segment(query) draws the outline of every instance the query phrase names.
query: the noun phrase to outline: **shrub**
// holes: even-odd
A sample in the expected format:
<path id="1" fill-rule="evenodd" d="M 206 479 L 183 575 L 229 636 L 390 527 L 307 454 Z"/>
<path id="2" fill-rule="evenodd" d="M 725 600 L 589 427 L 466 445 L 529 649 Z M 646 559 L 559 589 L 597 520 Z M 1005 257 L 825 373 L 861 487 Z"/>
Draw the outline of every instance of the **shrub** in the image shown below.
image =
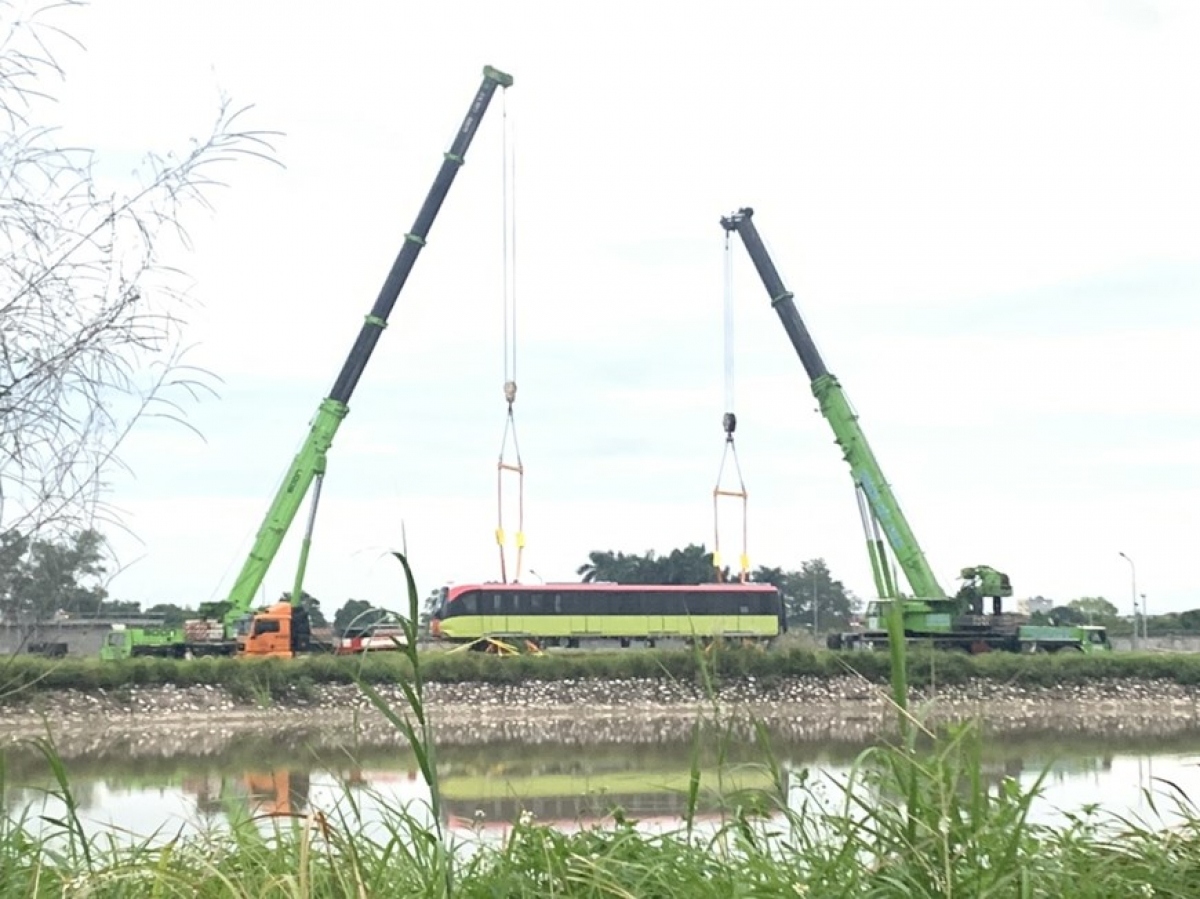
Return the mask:
<path id="1" fill-rule="evenodd" d="M 797 648 L 767 651 L 718 645 L 704 654 L 693 650 L 623 649 L 608 651 L 564 651 L 508 657 L 470 651 L 422 653 L 421 667 L 429 682 L 515 684 L 530 680 L 665 678 L 701 684 L 701 664 L 717 682 L 749 677 L 778 679 L 799 677 L 836 678 L 852 675 L 876 683 L 888 682 L 889 655 L 877 652 L 835 652 Z M 282 698 L 288 695 L 314 695 L 318 684 L 351 684 L 356 676 L 368 683 L 383 684 L 412 679 L 412 663 L 401 653 L 376 653 L 363 657 L 307 656 L 292 660 L 219 658 L 184 660 L 144 658 L 105 662 L 95 659 L 50 659 L 16 655 L 0 663 L 0 699 L 12 701 L 33 692 L 69 689 L 106 692 L 131 687 L 218 685 L 229 689 L 237 696 Z M 908 653 L 906 667 L 912 687 L 959 684 L 975 679 L 998 682 L 1016 682 L 1033 687 L 1080 685 L 1103 679 L 1162 680 L 1187 685 L 1200 684 L 1200 655 L 1115 653 L 1102 655 L 1062 653 L 1033 656 L 1000 652 L 978 655 L 917 650 Z"/>

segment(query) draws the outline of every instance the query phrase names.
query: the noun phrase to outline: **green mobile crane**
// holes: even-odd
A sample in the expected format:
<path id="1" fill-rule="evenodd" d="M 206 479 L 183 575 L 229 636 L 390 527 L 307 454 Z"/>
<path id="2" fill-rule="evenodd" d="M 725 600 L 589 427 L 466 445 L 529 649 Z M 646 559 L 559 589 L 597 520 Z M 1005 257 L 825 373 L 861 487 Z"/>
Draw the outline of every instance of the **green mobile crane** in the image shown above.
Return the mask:
<path id="1" fill-rule="evenodd" d="M 1014 651 L 1053 651 L 1065 647 L 1085 651 L 1109 648 L 1104 628 L 1029 626 L 1027 617 L 1002 612 L 1002 599 L 1014 593 L 1007 575 L 991 567 L 982 565 L 961 569 L 959 590 L 952 596 L 942 589 L 869 445 L 843 388 L 826 366 L 755 227 L 752 208 L 744 208 L 720 220 L 727 234 L 737 231 L 769 295 L 786 332 L 809 377 L 813 393 L 851 472 L 878 599 L 868 604 L 864 630 L 830 635 L 827 641 L 830 648 L 880 648 L 887 645 L 887 617 L 894 602 L 901 602 L 905 637 L 930 642 L 937 648 L 954 648 L 977 652 L 999 649 Z M 886 552 L 889 546 L 913 593 L 904 596 L 899 590 Z M 991 599 L 991 610 L 984 610 L 986 599 Z"/>
<path id="2" fill-rule="evenodd" d="M 187 622 L 184 642 L 160 643 L 137 648 L 132 654 L 176 655 L 209 654 L 291 655 L 312 649 L 310 620 L 300 601 L 328 451 L 349 408 L 349 402 L 393 308 L 426 241 L 429 232 L 497 88 L 509 88 L 513 83 L 512 76 L 487 65 L 477 92 L 411 228 L 327 398 L 320 403 L 305 440 L 288 469 L 266 513 L 252 547 L 228 595 L 228 609 L 222 621 Z M 311 486 L 313 494 L 290 600 L 286 599 L 257 614 L 252 613 L 255 597 Z"/>

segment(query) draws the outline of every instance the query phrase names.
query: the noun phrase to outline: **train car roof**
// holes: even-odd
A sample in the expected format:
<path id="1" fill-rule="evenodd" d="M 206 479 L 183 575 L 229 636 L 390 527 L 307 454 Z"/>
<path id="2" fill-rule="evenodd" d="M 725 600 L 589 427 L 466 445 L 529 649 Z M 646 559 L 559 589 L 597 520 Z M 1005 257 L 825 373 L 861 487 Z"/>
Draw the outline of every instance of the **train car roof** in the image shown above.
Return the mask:
<path id="1" fill-rule="evenodd" d="M 593 590 L 668 591 L 683 591 L 724 592 L 777 590 L 774 585 L 767 583 L 713 583 L 686 585 L 635 584 L 624 584 L 613 582 L 579 582 L 515 583 L 486 582 L 482 583 L 458 584 L 446 585 L 452 590 L 478 589 L 499 590 L 562 590 L 585 591 Z"/>

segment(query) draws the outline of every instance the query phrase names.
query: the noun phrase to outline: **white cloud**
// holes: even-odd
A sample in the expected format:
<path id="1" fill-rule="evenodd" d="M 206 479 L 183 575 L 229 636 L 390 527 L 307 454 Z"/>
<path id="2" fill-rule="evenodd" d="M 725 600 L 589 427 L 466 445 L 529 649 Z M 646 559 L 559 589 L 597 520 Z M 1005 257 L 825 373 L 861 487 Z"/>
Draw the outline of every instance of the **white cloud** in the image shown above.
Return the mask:
<path id="1" fill-rule="evenodd" d="M 1122 547 L 1137 558 L 1154 605 L 1200 606 L 1188 558 L 1197 533 L 1195 444 L 1200 435 L 1197 298 L 1200 267 L 1200 127 L 1191 113 L 1200 98 L 1200 12 L 1190 4 L 1042 4 L 858 6 L 613 3 L 563 12 L 535 3 L 363 7 L 352 12 L 311 4 L 213 2 L 192 8 L 129 0 L 76 14 L 88 54 L 70 53 L 61 110 L 67 134 L 121 155 L 179 140 L 205 127 L 217 84 L 254 106 L 251 122 L 288 133 L 280 143 L 286 170 L 240 164 L 224 173 L 232 185 L 191 226 L 197 249 L 184 262 L 205 305 L 191 315 L 198 360 L 225 378 L 221 401 L 206 401 L 192 416 L 209 441 L 155 427 L 129 444 L 137 481 L 123 481 L 117 496 L 150 553 L 115 584 L 134 598 L 207 598 L 239 564 L 275 484 L 333 379 L 415 215 L 486 61 L 516 75 L 507 101 L 518 149 L 520 395 L 516 410 L 528 472 L 530 561 L 545 576 L 567 577 L 592 548 L 661 549 L 710 536 L 711 489 L 721 448 L 721 215 L 748 204 L 833 371 L 841 377 L 945 587 L 958 566 L 984 561 L 1010 569 L 1021 593 L 1123 595 Z M 403 517 L 420 575 L 433 580 L 494 576 L 494 466 L 504 412 L 501 398 L 500 99 L 482 127 L 370 365 L 333 451 L 311 575 L 318 596 L 399 599 L 398 571 L 377 553 L 396 543 Z M 847 471 L 744 251 L 736 245 L 739 445 L 751 498 L 753 557 L 782 565 L 821 555 L 859 592 L 870 588 Z M 269 579 L 270 593 L 285 589 L 300 521 Z"/>

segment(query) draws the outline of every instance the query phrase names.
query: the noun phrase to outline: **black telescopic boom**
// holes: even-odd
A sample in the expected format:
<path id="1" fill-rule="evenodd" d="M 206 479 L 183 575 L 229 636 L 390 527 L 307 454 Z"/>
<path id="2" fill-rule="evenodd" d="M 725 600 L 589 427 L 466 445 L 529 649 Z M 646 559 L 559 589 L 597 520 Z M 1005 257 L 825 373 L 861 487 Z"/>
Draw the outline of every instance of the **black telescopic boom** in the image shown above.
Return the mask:
<path id="1" fill-rule="evenodd" d="M 399 253 L 336 381 L 329 398 L 343 404 L 347 404 L 376 345 L 389 316 L 427 238 L 429 230 L 451 186 L 497 87 L 507 88 L 513 84 L 513 77 L 490 66 L 484 66 L 483 81 L 444 160 L 432 186 Z"/>
<path id="2" fill-rule="evenodd" d="M 795 305 L 794 296 L 785 286 L 758 233 L 752 219 L 754 209 L 746 207 L 731 215 L 722 218 L 721 223 L 725 230 L 738 232 L 769 294 L 772 303 L 811 381 L 827 375 L 828 371 Z"/>

